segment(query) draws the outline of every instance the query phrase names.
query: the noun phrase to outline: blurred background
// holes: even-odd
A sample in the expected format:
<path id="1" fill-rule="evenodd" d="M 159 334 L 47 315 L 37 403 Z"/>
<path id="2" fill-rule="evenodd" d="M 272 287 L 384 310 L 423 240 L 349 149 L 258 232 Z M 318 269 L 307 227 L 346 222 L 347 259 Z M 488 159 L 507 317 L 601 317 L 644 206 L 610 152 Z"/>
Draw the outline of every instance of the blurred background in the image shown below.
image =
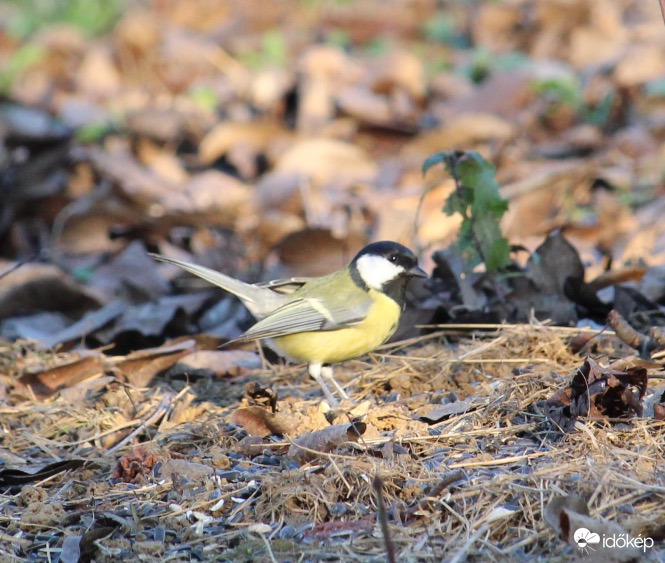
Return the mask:
<path id="1" fill-rule="evenodd" d="M 416 248 L 431 271 L 431 252 L 453 242 L 461 220 L 442 214 L 443 203 L 455 184 L 438 168 L 421 175 L 424 158 L 443 150 L 476 150 L 496 166 L 502 194 L 511 204 L 501 226 L 510 242 L 532 251 L 552 230 L 561 229 L 582 255 L 589 277 L 611 264 L 647 267 L 662 264 L 665 253 L 665 143 L 665 36 L 658 2 L 619 0 L 508 0 L 504 1 L 362 0 L 248 2 L 212 0 L 5 0 L 0 7 L 0 254 L 2 271 L 28 259 L 20 274 L 0 280 L 0 317 L 56 306 L 52 300 L 67 301 L 70 318 L 120 297 L 133 303 L 154 300 L 168 290 L 145 251 L 152 250 L 191 260 L 250 279 L 319 274 L 338 268 L 368 241 L 391 238 Z M 35 279 L 48 298 L 31 293 L 27 302 L 17 297 L 17 287 Z"/>

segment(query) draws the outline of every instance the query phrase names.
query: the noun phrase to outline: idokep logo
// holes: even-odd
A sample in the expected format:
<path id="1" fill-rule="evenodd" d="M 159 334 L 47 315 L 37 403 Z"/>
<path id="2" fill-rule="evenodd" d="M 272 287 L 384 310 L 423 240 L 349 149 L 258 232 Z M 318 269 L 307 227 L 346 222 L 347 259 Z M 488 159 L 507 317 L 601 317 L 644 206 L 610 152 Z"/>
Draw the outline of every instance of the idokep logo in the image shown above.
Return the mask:
<path id="1" fill-rule="evenodd" d="M 641 536 L 634 538 L 627 534 L 614 534 L 601 536 L 585 528 L 578 528 L 573 535 L 574 540 L 577 544 L 578 550 L 586 554 L 596 550 L 601 544 L 604 549 L 637 549 L 645 552 L 654 545 L 654 540 L 649 537 L 642 538 Z"/>
<path id="2" fill-rule="evenodd" d="M 578 528 L 574 533 L 573 537 L 579 549 L 585 553 L 589 553 L 591 551 L 595 551 L 594 545 L 600 543 L 600 537 L 598 533 L 593 533 L 589 530 L 585 528 Z"/>

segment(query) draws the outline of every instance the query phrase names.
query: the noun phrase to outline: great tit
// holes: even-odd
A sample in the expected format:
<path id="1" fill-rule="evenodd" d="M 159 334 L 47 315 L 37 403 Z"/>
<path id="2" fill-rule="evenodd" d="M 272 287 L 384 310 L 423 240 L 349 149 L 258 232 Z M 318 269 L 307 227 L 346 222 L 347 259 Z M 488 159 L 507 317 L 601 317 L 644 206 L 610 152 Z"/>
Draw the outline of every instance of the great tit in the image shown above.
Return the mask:
<path id="1" fill-rule="evenodd" d="M 331 364 L 355 358 L 373 350 L 382 344 L 395 332 L 405 305 L 405 294 L 408 281 L 414 277 L 429 277 L 418 265 L 416 257 L 411 250 L 395 242 L 383 241 L 370 244 L 363 248 L 345 268 L 328 275 L 312 278 L 296 278 L 252 285 L 199 265 L 151 253 L 154 259 L 175 265 L 237 296 L 259 321 L 233 342 L 237 343 L 267 339 L 269 346 L 282 356 L 292 361 L 309 363 L 309 375 L 318 383 L 331 405 L 338 403 L 324 380 L 330 382 L 345 400 L 349 397 L 333 377 Z"/>

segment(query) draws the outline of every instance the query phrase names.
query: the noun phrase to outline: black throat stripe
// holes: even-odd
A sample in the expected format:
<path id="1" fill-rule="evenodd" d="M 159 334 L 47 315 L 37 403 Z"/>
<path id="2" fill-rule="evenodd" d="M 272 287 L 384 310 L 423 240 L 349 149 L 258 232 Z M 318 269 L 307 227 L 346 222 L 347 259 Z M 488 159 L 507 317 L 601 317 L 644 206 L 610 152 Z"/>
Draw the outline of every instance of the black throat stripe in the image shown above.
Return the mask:
<path id="1" fill-rule="evenodd" d="M 406 287 L 409 279 L 405 276 L 398 276 L 398 277 L 383 284 L 382 289 L 383 293 L 392 299 L 403 309 L 405 305 L 405 301 Z"/>
<path id="2" fill-rule="evenodd" d="M 369 291 L 369 288 L 363 279 L 355 264 L 353 264 L 349 267 L 352 279 L 356 285 L 365 291 Z"/>

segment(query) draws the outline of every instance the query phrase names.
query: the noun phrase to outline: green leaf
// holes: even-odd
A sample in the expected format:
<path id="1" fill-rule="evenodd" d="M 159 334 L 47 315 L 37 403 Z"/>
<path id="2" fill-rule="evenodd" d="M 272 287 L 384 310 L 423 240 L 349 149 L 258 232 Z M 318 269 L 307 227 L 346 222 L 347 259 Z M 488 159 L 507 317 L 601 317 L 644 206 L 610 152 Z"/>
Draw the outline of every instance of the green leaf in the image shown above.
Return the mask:
<path id="1" fill-rule="evenodd" d="M 431 156 L 423 162 L 423 175 L 436 164 L 443 164 L 456 181 L 456 190 L 447 198 L 443 210 L 447 215 L 460 214 L 462 219 L 458 241 L 460 251 L 471 263 L 471 268 L 481 261 L 485 264 L 487 271 L 494 272 L 505 268 L 510 262 L 509 243 L 502 235 L 500 225 L 501 218 L 508 208 L 508 202 L 500 195 L 500 187 L 495 177 L 495 167 L 476 152 L 451 151 L 438 153 Z"/>
<path id="2" fill-rule="evenodd" d="M 441 152 L 430 156 L 423 162 L 422 169 L 422 175 L 425 176 L 429 169 L 439 164 L 443 164 L 446 165 L 450 153 L 446 152 Z"/>

